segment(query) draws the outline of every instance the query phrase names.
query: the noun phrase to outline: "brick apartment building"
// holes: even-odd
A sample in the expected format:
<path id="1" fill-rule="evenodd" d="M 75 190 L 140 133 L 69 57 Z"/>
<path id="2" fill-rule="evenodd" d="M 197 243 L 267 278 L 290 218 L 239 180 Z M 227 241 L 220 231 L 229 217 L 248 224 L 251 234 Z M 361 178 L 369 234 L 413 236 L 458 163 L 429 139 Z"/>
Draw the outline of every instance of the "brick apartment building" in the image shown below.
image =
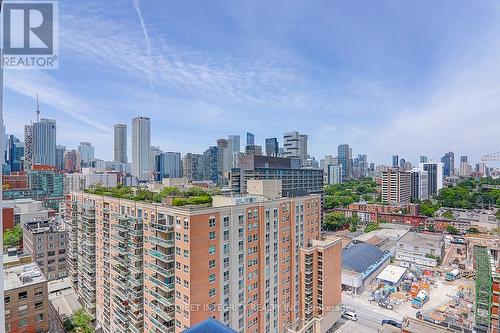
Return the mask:
<path id="1" fill-rule="evenodd" d="M 69 228 L 69 272 L 85 308 L 95 315 L 97 325 L 107 332 L 180 332 L 212 316 L 239 332 L 325 332 L 340 316 L 341 291 L 340 239 L 320 240 L 321 210 L 321 195 L 286 198 L 274 194 L 227 197 L 213 197 L 212 207 L 200 206 L 175 207 L 166 205 L 120 199 L 73 191 L 68 197 L 66 217 Z"/>
<path id="2" fill-rule="evenodd" d="M 33 262 L 37 263 L 41 271 L 49 281 L 65 277 L 67 276 L 66 262 L 67 234 L 64 223 L 55 221 L 54 219 L 48 219 L 46 220 L 26 222 L 23 227 L 23 247 L 25 252 L 30 254 Z"/>
<path id="3" fill-rule="evenodd" d="M 38 267 L 35 263 L 26 264 L 5 268 L 4 275 L 4 293 L 5 315 L 6 333 L 27 332 L 44 333 L 49 331 L 48 314 L 49 309 L 47 285 L 47 280 L 43 275 Z"/>

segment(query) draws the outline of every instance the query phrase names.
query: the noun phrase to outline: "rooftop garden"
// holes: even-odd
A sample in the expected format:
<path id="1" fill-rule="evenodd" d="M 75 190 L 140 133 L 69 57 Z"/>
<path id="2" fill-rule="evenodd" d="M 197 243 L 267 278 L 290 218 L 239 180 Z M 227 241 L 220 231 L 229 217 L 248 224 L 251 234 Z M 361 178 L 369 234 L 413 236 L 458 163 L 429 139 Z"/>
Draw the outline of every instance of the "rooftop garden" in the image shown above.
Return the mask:
<path id="1" fill-rule="evenodd" d="M 172 206 L 198 205 L 211 204 L 213 195 L 217 194 L 217 190 L 205 191 L 204 189 L 193 187 L 186 191 L 182 191 L 175 187 L 166 187 L 160 192 L 154 192 L 144 188 L 127 187 L 119 184 L 115 187 L 106 187 L 101 185 L 97 185 L 83 191 L 87 193 L 112 197 L 137 201 L 153 202 L 160 203 L 166 198 L 170 198 Z"/>

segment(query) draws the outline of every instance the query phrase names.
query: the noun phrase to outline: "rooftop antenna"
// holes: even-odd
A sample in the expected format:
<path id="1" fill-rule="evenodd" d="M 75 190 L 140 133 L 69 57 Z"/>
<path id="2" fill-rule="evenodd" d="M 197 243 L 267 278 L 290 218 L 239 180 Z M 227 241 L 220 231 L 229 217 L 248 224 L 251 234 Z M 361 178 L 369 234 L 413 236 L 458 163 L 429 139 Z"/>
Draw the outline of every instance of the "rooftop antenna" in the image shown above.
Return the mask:
<path id="1" fill-rule="evenodd" d="M 40 110 L 39 106 L 39 102 L 38 93 L 36 96 L 36 108 L 37 122 L 39 122 Z"/>

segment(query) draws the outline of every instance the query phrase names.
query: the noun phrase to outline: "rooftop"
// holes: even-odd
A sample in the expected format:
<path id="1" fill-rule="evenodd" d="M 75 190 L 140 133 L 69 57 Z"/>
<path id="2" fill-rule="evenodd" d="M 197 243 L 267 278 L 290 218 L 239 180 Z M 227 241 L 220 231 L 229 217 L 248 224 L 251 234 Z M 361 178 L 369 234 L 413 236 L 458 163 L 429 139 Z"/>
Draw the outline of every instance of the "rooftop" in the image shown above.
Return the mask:
<path id="1" fill-rule="evenodd" d="M 28 221 L 24 224 L 24 228 L 28 231 L 33 234 L 47 233 L 47 232 L 51 233 L 55 232 L 64 231 L 65 229 L 65 225 L 62 221 L 57 221 L 53 219 L 44 219 L 42 220 L 38 220 Z"/>
<path id="2" fill-rule="evenodd" d="M 408 232 L 398 242 L 415 245 L 425 245 L 435 247 L 442 243 L 444 243 L 444 239 L 442 235 L 437 235 L 428 233 Z"/>
<path id="3" fill-rule="evenodd" d="M 384 257 L 384 252 L 375 246 L 361 242 L 359 243 L 353 243 L 342 251 L 342 268 L 360 273 L 364 272 L 372 265 L 377 262 Z"/>
<path id="4" fill-rule="evenodd" d="M 42 283 L 47 281 L 41 272 L 36 263 L 23 264 L 25 265 L 15 266 L 10 268 L 6 268 L 4 272 L 5 276 L 4 285 L 6 291 L 23 287 L 36 284 Z"/>
<path id="5" fill-rule="evenodd" d="M 61 317 L 66 318 L 70 317 L 76 311 L 81 308 L 81 304 L 79 303 L 78 298 L 75 291 L 72 287 L 69 278 L 64 278 L 66 279 L 52 281 L 48 283 L 49 300 L 53 307 Z"/>
<path id="6" fill-rule="evenodd" d="M 388 265 L 377 277 L 377 279 L 389 282 L 395 284 L 399 282 L 404 276 L 407 270 L 407 268 L 399 266 L 392 265 Z"/>

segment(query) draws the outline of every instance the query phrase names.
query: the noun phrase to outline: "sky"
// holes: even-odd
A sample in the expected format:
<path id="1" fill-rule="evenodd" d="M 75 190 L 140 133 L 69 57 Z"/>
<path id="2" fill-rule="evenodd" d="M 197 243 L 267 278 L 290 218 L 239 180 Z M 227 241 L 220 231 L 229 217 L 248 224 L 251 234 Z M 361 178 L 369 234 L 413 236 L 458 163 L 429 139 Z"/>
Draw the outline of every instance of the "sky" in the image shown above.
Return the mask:
<path id="1" fill-rule="evenodd" d="M 257 144 L 263 144 L 266 137 L 277 137 L 282 144 L 283 132 L 296 130 L 309 135 L 309 153 L 319 160 L 325 155 L 336 155 L 338 144 L 349 143 L 355 154 L 367 154 L 369 161 L 390 165 L 393 153 L 415 163 L 422 154 L 438 160 L 446 151 L 454 151 L 456 156 L 466 155 L 475 163 L 484 155 L 500 151 L 500 1 L 425 0 L 283 1 L 205 1 L 103 0 L 79 1 L 59 1 L 59 70 L 10 70 L 5 72 L 4 116 L 7 133 L 23 138 L 23 126 L 35 117 L 36 95 L 39 94 L 42 117 L 57 119 L 57 143 L 75 149 L 81 141 L 90 141 L 95 147 L 96 157 L 108 160 L 113 158 L 113 123 L 129 124 L 129 146 L 131 119 L 139 115 L 151 117 L 152 143 L 165 151 L 202 152 L 219 138 L 240 133 L 242 145 L 247 131 L 255 133 Z"/>

